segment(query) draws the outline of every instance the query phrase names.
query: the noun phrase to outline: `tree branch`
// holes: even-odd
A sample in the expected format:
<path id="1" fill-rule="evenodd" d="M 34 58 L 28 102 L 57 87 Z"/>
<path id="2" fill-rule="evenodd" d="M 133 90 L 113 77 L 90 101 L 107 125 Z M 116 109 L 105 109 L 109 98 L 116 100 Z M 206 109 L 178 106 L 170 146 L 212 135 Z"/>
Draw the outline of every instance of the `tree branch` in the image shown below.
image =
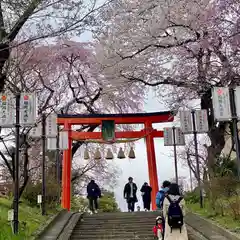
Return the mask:
<path id="1" fill-rule="evenodd" d="M 185 81 L 177 81 L 169 77 L 161 81 L 153 82 L 155 83 L 150 83 L 140 78 L 135 77 L 131 76 L 127 76 L 121 73 L 121 75 L 122 77 L 127 79 L 131 81 L 143 83 L 145 85 L 153 87 L 160 85 L 173 85 L 179 87 L 184 87 L 189 88 L 195 90 L 199 87 L 194 84 L 188 83 Z"/>
<path id="2" fill-rule="evenodd" d="M 34 12 L 34 11 L 39 5 L 42 1 L 43 0 L 32 0 L 22 15 L 18 20 L 10 31 L 10 32 L 7 36 L 7 40 L 12 41 L 13 41 L 23 26 L 29 18 Z"/>
<path id="3" fill-rule="evenodd" d="M 189 43 L 192 43 L 198 41 L 200 37 L 200 35 L 196 33 L 196 37 L 192 39 L 189 39 L 179 42 L 175 44 L 165 44 L 167 45 L 159 44 L 151 44 L 147 45 L 144 47 L 136 51 L 132 54 L 127 56 L 122 56 L 121 54 L 117 53 L 121 58 L 122 60 L 127 59 L 131 59 L 137 55 L 145 51 L 150 48 L 157 48 L 168 49 L 170 48 L 183 46 Z"/>
<path id="4" fill-rule="evenodd" d="M 8 161 L 4 154 L 0 151 L 0 155 L 2 158 L 10 173 L 14 181 L 14 177 L 13 170 Z"/>

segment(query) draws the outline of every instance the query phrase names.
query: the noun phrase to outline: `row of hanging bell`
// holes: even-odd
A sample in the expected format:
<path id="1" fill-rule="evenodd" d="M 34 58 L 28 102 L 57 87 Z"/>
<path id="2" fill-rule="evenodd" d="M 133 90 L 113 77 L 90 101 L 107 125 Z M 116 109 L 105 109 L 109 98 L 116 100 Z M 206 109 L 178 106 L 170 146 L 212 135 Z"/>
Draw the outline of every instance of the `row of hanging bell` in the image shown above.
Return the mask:
<path id="1" fill-rule="evenodd" d="M 110 148 L 108 148 L 107 151 L 106 157 L 104 157 L 108 160 L 110 160 L 114 159 L 114 156 Z M 96 160 L 100 160 L 102 158 L 101 153 L 99 149 L 100 148 L 97 148 L 95 153 L 94 155 L 94 159 Z M 126 158 L 125 154 L 122 148 L 123 147 L 120 147 L 117 157 L 117 158 L 122 159 Z M 129 152 L 128 157 L 128 158 L 133 159 L 137 158 L 135 157 L 135 153 L 133 149 L 133 147 L 132 146 Z M 85 160 L 89 160 L 90 158 L 89 151 L 88 153 L 87 147 L 84 152 L 84 158 Z"/>

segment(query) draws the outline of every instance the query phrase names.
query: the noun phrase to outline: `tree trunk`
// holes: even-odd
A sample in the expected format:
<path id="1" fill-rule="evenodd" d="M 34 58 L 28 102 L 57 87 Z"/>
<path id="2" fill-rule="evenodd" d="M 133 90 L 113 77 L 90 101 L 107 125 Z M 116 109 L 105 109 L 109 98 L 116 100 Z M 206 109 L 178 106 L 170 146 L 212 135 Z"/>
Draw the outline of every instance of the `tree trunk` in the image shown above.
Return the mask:
<path id="1" fill-rule="evenodd" d="M 4 90 L 6 79 L 6 74 L 4 72 L 4 66 L 6 62 L 9 58 L 10 54 L 9 45 L 8 43 L 1 43 L 0 46 L 0 92 L 3 92 Z"/>
<path id="2" fill-rule="evenodd" d="M 218 126 L 216 126 L 216 123 L 214 119 L 212 102 L 211 95 L 211 89 L 209 89 L 201 98 L 201 108 L 204 109 L 208 110 L 208 115 L 209 131 L 208 135 L 210 139 L 211 143 L 207 150 L 208 154 L 207 159 L 207 163 L 209 176 L 210 180 L 213 176 L 214 171 L 213 169 L 215 164 L 215 160 L 221 153 L 225 145 L 225 133 L 227 125 L 227 122 L 220 122 Z"/>

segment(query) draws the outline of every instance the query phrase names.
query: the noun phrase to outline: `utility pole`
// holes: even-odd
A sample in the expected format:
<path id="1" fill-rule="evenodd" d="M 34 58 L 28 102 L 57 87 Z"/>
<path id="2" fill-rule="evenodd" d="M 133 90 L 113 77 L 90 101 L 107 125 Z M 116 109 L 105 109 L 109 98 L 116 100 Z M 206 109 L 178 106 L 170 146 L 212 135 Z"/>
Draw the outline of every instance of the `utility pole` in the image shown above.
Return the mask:
<path id="1" fill-rule="evenodd" d="M 43 112 L 42 117 L 42 215 L 46 215 L 46 181 L 45 170 L 46 152 L 46 116 Z"/>
<path id="2" fill-rule="evenodd" d="M 178 185 L 178 171 L 177 156 L 176 141 L 176 128 L 174 127 L 172 128 L 173 134 L 173 142 L 174 152 L 174 156 L 175 172 L 175 176 L 176 182 Z"/>
<path id="3" fill-rule="evenodd" d="M 239 140 L 238 127 L 237 125 L 238 121 L 236 109 L 235 97 L 234 90 L 233 88 L 229 88 L 230 101 L 230 105 L 232 114 L 233 132 L 234 141 L 236 148 L 236 153 L 238 168 L 238 178 L 240 182 L 240 147 Z"/>
<path id="4" fill-rule="evenodd" d="M 13 219 L 13 228 L 14 234 L 18 234 L 19 230 L 19 223 L 18 219 L 19 213 L 19 162 L 20 158 L 19 154 L 20 148 L 20 93 L 17 93 L 16 96 L 16 116 L 15 121 L 16 119 L 15 130 L 16 147 L 15 152 L 15 160 L 14 158 L 15 163 L 14 182 L 14 197 L 13 206 L 14 210 Z"/>
<path id="5" fill-rule="evenodd" d="M 60 203 L 61 189 L 60 191 L 61 183 L 61 174 L 60 169 L 61 165 L 60 158 L 61 160 L 60 153 L 60 138 L 59 140 L 60 134 L 59 135 L 60 128 L 58 124 L 57 129 L 57 141 L 56 158 L 56 169 L 57 175 L 56 173 L 57 180 L 58 196 L 58 200 Z"/>
<path id="6" fill-rule="evenodd" d="M 198 186 L 200 194 L 200 207 L 203 208 L 203 201 L 202 188 L 200 172 L 200 167 L 199 160 L 198 149 L 197 134 L 195 118 L 195 111 L 193 110 L 191 111 L 192 115 L 193 131 L 194 137 L 195 153 L 196 160 L 197 174 Z"/>

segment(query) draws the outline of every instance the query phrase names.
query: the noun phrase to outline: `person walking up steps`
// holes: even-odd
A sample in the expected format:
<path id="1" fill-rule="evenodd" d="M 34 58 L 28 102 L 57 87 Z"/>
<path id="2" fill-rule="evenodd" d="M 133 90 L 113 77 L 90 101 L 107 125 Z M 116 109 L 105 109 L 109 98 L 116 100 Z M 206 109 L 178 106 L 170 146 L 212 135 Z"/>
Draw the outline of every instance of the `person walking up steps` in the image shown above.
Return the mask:
<path id="1" fill-rule="evenodd" d="M 149 186 L 147 182 L 145 182 L 142 187 L 140 191 L 142 192 L 142 195 L 143 203 L 145 211 L 150 211 L 151 200 L 151 196 L 152 188 L 153 187 Z"/>
<path id="2" fill-rule="evenodd" d="M 168 181 L 164 181 L 161 188 L 157 194 L 156 197 L 156 205 L 158 210 L 162 210 L 163 204 L 163 203 L 165 196 L 169 189 L 169 186 L 172 184 Z"/>
<path id="3" fill-rule="evenodd" d="M 124 199 L 126 199 L 128 206 L 128 211 L 130 212 L 134 212 L 135 207 L 135 203 L 138 201 L 137 198 L 136 194 L 137 192 L 137 185 L 133 182 L 133 178 L 131 177 L 128 178 L 128 183 L 125 185 L 123 195 L 124 195 Z"/>
<path id="4" fill-rule="evenodd" d="M 185 212 L 185 201 L 181 195 L 180 193 L 178 184 L 174 183 L 169 186 L 168 194 L 165 198 L 163 204 L 163 214 L 165 221 L 165 223 L 164 240 L 188 240 L 188 238 L 186 226 L 184 222 Z"/>
<path id="5" fill-rule="evenodd" d="M 87 186 L 87 197 L 89 201 L 89 208 L 92 214 L 93 213 L 97 213 L 98 209 L 98 198 L 101 198 L 101 191 L 99 187 L 95 182 L 94 180 L 91 180 L 89 184 Z"/>

